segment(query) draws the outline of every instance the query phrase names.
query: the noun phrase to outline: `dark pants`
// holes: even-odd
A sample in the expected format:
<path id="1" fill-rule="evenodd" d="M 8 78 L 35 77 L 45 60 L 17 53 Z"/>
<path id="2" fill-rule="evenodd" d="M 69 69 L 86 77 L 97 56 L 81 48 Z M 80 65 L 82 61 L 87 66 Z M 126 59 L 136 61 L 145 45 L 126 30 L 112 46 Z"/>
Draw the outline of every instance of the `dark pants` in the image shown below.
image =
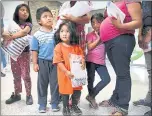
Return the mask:
<path id="1" fill-rule="evenodd" d="M 57 74 L 57 70 L 56 66 L 52 64 L 52 61 L 50 61 L 39 59 L 38 62 L 39 66 L 38 79 L 37 87 L 38 91 L 38 104 L 42 104 L 46 105 L 47 103 L 47 94 L 48 84 L 50 84 L 51 100 L 51 104 L 58 104 L 59 102 L 59 94 L 58 89 Z"/>
<path id="2" fill-rule="evenodd" d="M 72 105 L 77 105 L 81 95 L 81 90 L 74 90 L 74 92 L 71 97 L 72 99 Z M 62 94 L 63 104 L 64 109 L 66 107 L 68 107 L 69 98 L 69 94 Z"/>
<path id="3" fill-rule="evenodd" d="M 88 77 L 88 89 L 89 95 L 93 97 L 94 99 L 96 95 L 110 82 L 110 77 L 107 69 L 106 66 L 97 64 L 90 62 L 86 62 L 87 73 Z M 101 79 L 101 80 L 94 88 L 93 85 L 95 76 L 95 72 L 96 70 L 99 75 Z"/>
<path id="4" fill-rule="evenodd" d="M 151 86 L 152 76 L 151 72 L 152 74 L 152 68 L 151 64 L 152 60 L 152 56 L 150 55 L 152 55 L 152 51 L 148 51 L 150 52 L 145 52 L 144 55 L 145 55 L 145 59 L 147 67 L 148 76 L 149 82 L 149 89 L 145 99 L 146 102 L 151 103 L 152 103 L 151 101 L 152 91 Z"/>
<path id="5" fill-rule="evenodd" d="M 121 35 L 107 42 L 105 42 L 106 51 L 109 59 L 113 67 L 116 74 L 116 81 L 115 90 L 113 91 L 113 95 L 111 97 L 111 102 L 121 108 L 128 110 L 130 98 L 131 98 L 131 84 L 130 67 L 130 60 L 133 50 L 135 46 L 135 39 L 134 35 L 130 35 L 126 34 L 127 35 Z"/>

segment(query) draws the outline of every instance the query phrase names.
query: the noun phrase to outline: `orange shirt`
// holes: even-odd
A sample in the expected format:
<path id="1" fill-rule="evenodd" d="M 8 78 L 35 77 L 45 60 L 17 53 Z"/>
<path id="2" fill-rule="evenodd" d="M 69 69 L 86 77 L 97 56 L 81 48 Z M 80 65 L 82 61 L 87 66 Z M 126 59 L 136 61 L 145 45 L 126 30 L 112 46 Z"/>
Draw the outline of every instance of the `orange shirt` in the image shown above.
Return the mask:
<path id="1" fill-rule="evenodd" d="M 68 47 L 62 44 L 62 43 L 58 43 L 60 44 L 57 44 L 54 50 L 54 55 L 53 62 L 54 64 L 63 62 L 63 63 L 66 68 L 66 69 L 70 71 L 70 66 L 69 55 L 70 53 L 84 56 L 83 53 L 82 49 L 77 45 L 75 45 Z M 58 80 L 59 88 L 59 93 L 62 94 L 73 94 L 73 90 L 80 90 L 82 89 L 82 85 L 81 87 L 73 88 L 72 86 L 71 79 L 65 75 L 65 73 L 61 70 L 60 69 L 58 66 L 57 69 Z"/>

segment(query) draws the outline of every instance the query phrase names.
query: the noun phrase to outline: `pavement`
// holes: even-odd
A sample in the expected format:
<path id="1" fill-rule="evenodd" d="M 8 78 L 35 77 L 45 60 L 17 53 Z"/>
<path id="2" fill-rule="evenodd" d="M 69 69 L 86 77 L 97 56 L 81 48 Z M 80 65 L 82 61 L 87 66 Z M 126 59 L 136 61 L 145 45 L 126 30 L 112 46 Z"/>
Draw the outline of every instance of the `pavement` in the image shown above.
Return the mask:
<path id="1" fill-rule="evenodd" d="M 33 105 L 27 106 L 25 102 L 26 97 L 24 83 L 22 80 L 22 87 L 21 100 L 15 103 L 8 105 L 5 104 L 5 100 L 9 98 L 11 94 L 14 90 L 13 79 L 12 73 L 10 67 L 9 63 L 6 70 L 5 69 L 6 77 L 1 77 L 1 115 L 37 115 L 62 115 L 62 108 L 62 104 L 58 105 L 61 107 L 61 110 L 58 112 L 52 112 L 48 101 L 47 108 L 47 112 L 42 114 L 38 112 L 37 95 L 37 73 L 34 72 L 32 68 L 32 63 L 31 66 L 31 70 L 32 88 L 32 94 L 34 102 Z M 132 102 L 141 98 L 143 98 L 145 97 L 148 90 L 148 83 L 147 72 L 145 68 L 144 67 L 132 66 L 131 67 L 132 87 L 132 93 L 129 110 L 129 114 L 127 115 L 135 115 L 140 116 L 144 114 L 146 112 L 150 110 L 150 108 L 149 107 L 141 106 L 133 106 Z M 95 110 L 89 107 L 89 103 L 87 102 L 85 98 L 87 94 L 87 88 L 86 84 L 83 88 L 79 106 L 80 106 L 81 109 L 83 113 L 83 115 L 101 115 L 105 116 L 106 115 L 110 115 L 112 108 L 108 107 L 110 108 L 99 107 L 99 109 L 97 110 Z M 97 95 L 96 100 L 98 103 L 104 100 L 109 99 L 112 94 L 115 84 L 116 79 L 115 74 L 110 64 L 108 63 L 107 62 L 107 67 L 110 75 L 111 77 L 111 82 Z M 100 80 L 98 74 L 96 74 L 95 83 L 96 85 Z M 50 99 L 50 95 L 48 95 L 48 100 Z M 50 93 L 49 91 L 48 89 L 48 93 Z"/>

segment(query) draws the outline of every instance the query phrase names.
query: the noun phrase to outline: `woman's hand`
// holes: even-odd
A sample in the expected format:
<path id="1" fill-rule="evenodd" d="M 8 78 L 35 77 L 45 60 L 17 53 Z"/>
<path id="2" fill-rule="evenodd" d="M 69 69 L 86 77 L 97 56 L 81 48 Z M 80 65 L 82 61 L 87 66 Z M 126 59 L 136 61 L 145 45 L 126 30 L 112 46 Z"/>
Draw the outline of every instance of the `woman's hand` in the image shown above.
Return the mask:
<path id="1" fill-rule="evenodd" d="M 143 48 L 143 44 L 142 35 L 141 35 L 139 36 L 138 37 L 138 44 L 140 48 Z"/>
<path id="2" fill-rule="evenodd" d="M 68 20 L 72 21 L 73 15 L 69 14 L 64 14 L 66 15 L 62 15 L 61 18 L 63 20 Z"/>
<path id="3" fill-rule="evenodd" d="M 139 47 L 143 49 L 147 49 L 148 48 L 148 44 L 149 43 L 145 42 L 145 40 L 141 39 L 144 37 L 141 35 L 139 36 L 138 37 L 138 43 Z"/>
<path id="4" fill-rule="evenodd" d="M 114 26 L 120 29 L 122 25 L 121 21 L 118 15 L 117 18 L 117 19 L 113 17 L 111 17 L 111 21 Z"/>

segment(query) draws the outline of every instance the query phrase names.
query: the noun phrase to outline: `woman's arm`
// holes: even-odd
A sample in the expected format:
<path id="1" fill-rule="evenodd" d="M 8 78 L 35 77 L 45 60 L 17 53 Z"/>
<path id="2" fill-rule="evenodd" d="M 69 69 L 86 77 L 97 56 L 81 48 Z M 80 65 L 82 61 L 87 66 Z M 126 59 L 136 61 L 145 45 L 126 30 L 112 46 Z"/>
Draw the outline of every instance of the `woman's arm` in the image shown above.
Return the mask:
<path id="1" fill-rule="evenodd" d="M 141 27 L 142 23 L 142 11 L 140 3 L 129 3 L 131 4 L 127 4 L 128 11 L 132 19 L 132 21 L 130 22 L 121 24 L 120 19 L 116 20 L 118 19 L 111 19 L 113 24 L 114 25 L 118 28 L 121 29 L 130 30 L 134 30 Z"/>
<path id="2" fill-rule="evenodd" d="M 61 15 L 64 16 L 60 18 L 64 20 L 69 20 L 76 23 L 81 24 L 85 24 L 89 23 L 90 19 L 90 15 L 88 14 L 85 15 L 80 17 L 76 17 L 70 14 L 65 14 L 67 15 Z"/>

